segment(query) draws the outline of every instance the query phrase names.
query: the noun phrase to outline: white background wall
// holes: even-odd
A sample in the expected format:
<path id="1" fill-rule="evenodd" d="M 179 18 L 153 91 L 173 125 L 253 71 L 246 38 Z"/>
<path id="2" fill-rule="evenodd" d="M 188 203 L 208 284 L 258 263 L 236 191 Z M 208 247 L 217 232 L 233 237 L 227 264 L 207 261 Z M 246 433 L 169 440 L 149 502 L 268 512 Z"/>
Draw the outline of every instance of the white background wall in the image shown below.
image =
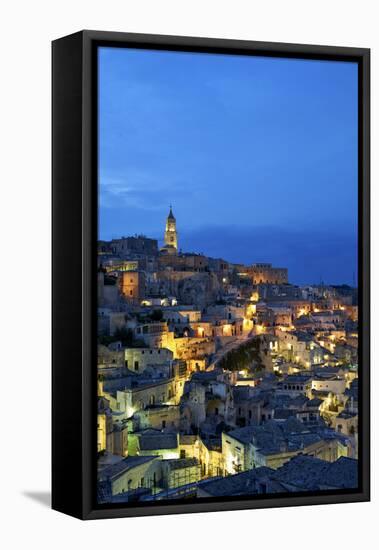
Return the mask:
<path id="1" fill-rule="evenodd" d="M 379 34 L 375 0 L 319 0 L 313 3 L 302 0 L 218 0 L 214 2 L 209 0 L 106 0 L 14 1 L 1 4 L 1 84 L 0 88 L 1 176 L 1 297 L 1 409 L 0 440 L 2 444 L 0 477 L 1 539 L 7 538 L 5 548 L 103 548 L 111 546 L 122 548 L 229 548 L 242 546 L 272 548 L 359 548 L 369 538 L 375 546 L 378 519 L 377 482 L 378 453 L 373 453 L 373 503 L 256 511 L 101 521 L 84 523 L 50 510 L 46 504 L 50 481 L 50 104 L 50 40 L 84 28 L 124 31 L 367 47 L 372 47 L 372 141 L 373 223 L 373 243 L 378 241 L 378 194 L 377 187 L 378 115 L 377 111 Z M 373 405 L 373 432 L 377 428 L 378 398 Z M 373 315 L 377 312 L 378 290 L 373 288 Z M 373 264 L 374 284 L 378 257 L 374 249 Z M 373 356 L 378 352 L 374 337 Z M 379 438 L 373 434 L 373 449 Z"/>

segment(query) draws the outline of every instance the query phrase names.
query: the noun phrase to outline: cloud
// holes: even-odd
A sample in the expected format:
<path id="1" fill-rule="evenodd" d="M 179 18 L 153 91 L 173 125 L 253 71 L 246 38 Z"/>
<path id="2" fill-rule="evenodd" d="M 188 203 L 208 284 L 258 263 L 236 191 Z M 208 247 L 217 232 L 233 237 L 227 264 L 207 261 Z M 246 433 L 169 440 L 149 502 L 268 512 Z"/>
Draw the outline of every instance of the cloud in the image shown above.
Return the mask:
<path id="1" fill-rule="evenodd" d="M 160 178 L 158 178 L 148 171 L 129 170 L 124 177 L 120 177 L 101 175 L 99 179 L 99 196 L 100 208 L 110 209 L 123 207 L 145 211 L 166 211 L 169 204 L 193 198 L 196 191 L 196 186 L 187 184 L 188 182 L 177 177 L 176 179 L 168 178 L 164 181 Z M 127 209 L 124 215 L 128 215 Z"/>

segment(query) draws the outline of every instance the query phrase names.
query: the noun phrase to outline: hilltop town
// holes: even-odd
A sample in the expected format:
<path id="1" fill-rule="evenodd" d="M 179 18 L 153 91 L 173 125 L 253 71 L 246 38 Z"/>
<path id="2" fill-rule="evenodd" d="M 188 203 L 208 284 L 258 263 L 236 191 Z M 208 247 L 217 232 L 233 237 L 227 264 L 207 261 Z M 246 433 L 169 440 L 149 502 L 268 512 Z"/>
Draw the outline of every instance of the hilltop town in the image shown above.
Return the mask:
<path id="1" fill-rule="evenodd" d="M 247 266 L 180 250 L 176 221 L 171 207 L 165 225 L 163 248 L 159 248 L 157 240 L 141 235 L 98 242 L 98 417 L 97 421 L 98 479 L 98 503 L 146 502 L 168 499 L 254 495 L 351 488 L 358 486 L 358 289 L 346 285 L 334 286 L 319 284 L 299 286 L 290 283 L 287 268 L 260 263 Z"/>

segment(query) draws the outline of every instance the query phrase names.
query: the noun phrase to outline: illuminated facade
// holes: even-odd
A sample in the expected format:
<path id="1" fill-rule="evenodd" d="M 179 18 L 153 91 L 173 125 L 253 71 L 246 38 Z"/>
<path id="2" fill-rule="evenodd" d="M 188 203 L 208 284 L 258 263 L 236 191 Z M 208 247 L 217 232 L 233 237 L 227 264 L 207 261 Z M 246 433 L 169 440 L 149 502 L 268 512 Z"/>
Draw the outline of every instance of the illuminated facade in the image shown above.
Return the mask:
<path id="1" fill-rule="evenodd" d="M 162 250 L 163 251 L 169 254 L 176 254 L 178 250 L 178 236 L 176 226 L 176 220 L 174 216 L 172 211 L 172 207 L 170 205 L 170 210 L 166 222 L 166 226 L 165 230 L 164 239 L 165 245 Z"/>
<path id="2" fill-rule="evenodd" d="M 288 272 L 287 268 L 277 268 L 268 263 L 256 263 L 249 267 L 244 270 L 251 278 L 252 283 L 256 285 L 259 284 L 271 284 L 275 285 L 286 284 L 288 283 Z"/>
<path id="3" fill-rule="evenodd" d="M 119 274 L 119 287 L 122 294 L 127 301 L 131 303 L 139 304 L 143 299 L 145 295 L 145 276 L 143 272 L 137 271 L 127 271 Z"/>

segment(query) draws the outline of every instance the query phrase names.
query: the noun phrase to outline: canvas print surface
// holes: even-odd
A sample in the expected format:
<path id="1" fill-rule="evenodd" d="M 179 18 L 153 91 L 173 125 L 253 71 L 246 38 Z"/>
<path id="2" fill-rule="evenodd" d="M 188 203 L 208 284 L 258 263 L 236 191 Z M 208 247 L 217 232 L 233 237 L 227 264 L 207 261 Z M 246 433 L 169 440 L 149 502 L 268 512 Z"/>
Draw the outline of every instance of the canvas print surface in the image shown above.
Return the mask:
<path id="1" fill-rule="evenodd" d="M 98 51 L 98 331 L 97 500 L 100 505 L 148 504 L 187 500 L 249 498 L 357 489 L 359 481 L 358 376 L 358 144 L 358 67 L 356 63 L 268 57 L 101 47 Z"/>

